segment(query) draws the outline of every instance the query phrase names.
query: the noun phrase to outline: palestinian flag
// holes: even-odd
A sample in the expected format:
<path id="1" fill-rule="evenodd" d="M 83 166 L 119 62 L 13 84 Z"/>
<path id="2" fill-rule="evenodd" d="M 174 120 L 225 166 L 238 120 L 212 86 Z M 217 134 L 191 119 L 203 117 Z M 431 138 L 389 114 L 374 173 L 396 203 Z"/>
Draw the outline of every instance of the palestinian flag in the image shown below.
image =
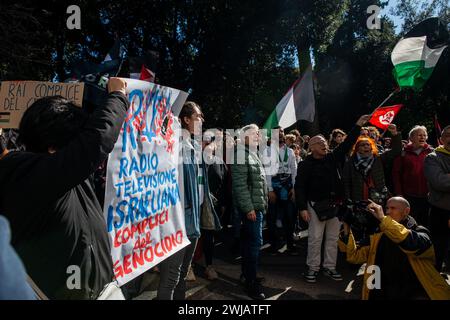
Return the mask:
<path id="1" fill-rule="evenodd" d="M 314 122 L 315 110 L 315 103 L 313 83 L 313 79 L 312 66 L 310 65 L 305 71 L 303 75 L 294 83 L 278 104 L 262 128 L 269 130 L 279 126 L 286 128 L 294 124 L 300 120 L 305 120 L 310 122 Z"/>
<path id="2" fill-rule="evenodd" d="M 0 123 L 8 123 L 10 122 L 10 118 L 11 116 L 10 112 L 0 112 Z"/>
<path id="3" fill-rule="evenodd" d="M 423 21 L 417 25 L 411 30 L 396 44 L 391 55 L 391 59 L 394 66 L 393 75 L 401 88 L 413 88 L 415 91 L 421 89 L 430 77 L 440 57 L 444 50 L 448 45 L 449 41 L 449 34 L 446 26 L 437 18 L 430 18 Z"/>

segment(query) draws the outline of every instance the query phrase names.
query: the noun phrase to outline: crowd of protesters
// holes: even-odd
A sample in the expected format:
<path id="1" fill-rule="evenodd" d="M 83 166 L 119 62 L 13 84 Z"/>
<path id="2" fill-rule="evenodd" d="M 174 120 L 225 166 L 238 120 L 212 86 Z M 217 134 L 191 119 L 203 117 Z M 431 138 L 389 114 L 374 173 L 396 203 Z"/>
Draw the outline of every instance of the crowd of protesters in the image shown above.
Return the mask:
<path id="1" fill-rule="evenodd" d="M 336 268 L 339 247 L 345 254 L 349 263 L 376 265 L 381 269 L 382 290 L 363 289 L 362 299 L 450 299 L 450 290 L 441 273 L 449 268 L 450 214 L 450 125 L 442 130 L 441 145 L 435 148 L 429 145 L 427 130 L 424 126 L 415 126 L 409 133 L 406 145 L 396 126 L 391 124 L 382 135 L 376 127 L 365 127 L 370 116 L 362 115 L 347 135 L 342 129 L 334 129 L 327 140 L 324 135 L 302 136 L 297 129 L 286 133 L 282 127 L 274 128 L 268 136 L 255 124 L 246 125 L 234 135 L 220 128 L 206 130 L 200 143 L 194 137 L 195 132 L 202 131 L 204 115 L 198 103 L 186 102 L 179 115 L 180 125 L 184 129 L 182 142 L 185 228 L 190 245 L 167 258 L 156 267 L 159 273 L 158 300 L 186 299 L 186 281 L 194 278 L 192 266 L 196 255 L 204 255 L 204 276 L 212 282 L 219 277 L 213 263 L 216 236 L 223 226 L 233 225 L 233 242 L 229 246 L 242 255 L 242 273 L 240 279 L 249 297 L 260 300 L 266 298 L 258 270 L 261 247 L 266 240 L 271 255 L 280 254 L 280 248 L 286 246 L 285 254 L 300 255 L 294 237 L 297 230 L 308 230 L 307 269 L 303 275 L 305 282 L 316 283 L 319 271 L 337 282 L 344 279 Z M 118 78 L 110 78 L 108 99 L 89 115 L 69 102 L 59 97 L 48 97 L 37 101 L 25 112 L 18 131 L 6 130 L 1 134 L 0 177 L 0 213 L 7 218 L 0 217 L 0 282 L 0 298 L 33 298 L 31 288 L 41 290 L 49 299 L 97 299 L 108 284 L 114 281 L 109 242 L 102 212 L 105 178 L 105 161 L 118 137 L 129 103 L 125 95 L 126 82 Z M 362 203 L 366 212 L 377 222 L 374 230 L 360 228 L 349 219 L 348 209 Z M 80 288 L 68 289 L 66 269 L 69 265 L 80 265 L 82 278 Z M 267 239 L 263 238 L 263 224 L 267 226 Z"/>

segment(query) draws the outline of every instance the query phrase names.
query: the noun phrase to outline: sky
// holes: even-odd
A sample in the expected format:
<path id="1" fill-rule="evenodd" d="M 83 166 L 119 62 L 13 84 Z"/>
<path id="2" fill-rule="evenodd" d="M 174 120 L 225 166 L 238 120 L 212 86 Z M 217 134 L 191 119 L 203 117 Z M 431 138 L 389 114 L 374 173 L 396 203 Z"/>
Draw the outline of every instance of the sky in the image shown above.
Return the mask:
<path id="1" fill-rule="evenodd" d="M 386 15 L 393 20 L 395 26 L 396 26 L 395 30 L 397 34 L 400 33 L 402 24 L 403 24 L 403 20 L 399 17 L 398 16 L 394 16 L 389 13 L 390 9 L 396 6 L 398 2 L 398 0 L 390 0 L 388 6 L 386 6 L 381 12 L 381 16 Z"/>
<path id="2" fill-rule="evenodd" d="M 391 15 L 390 12 L 391 8 L 393 8 L 398 4 L 399 0 L 389 0 L 389 4 L 383 9 L 381 11 L 380 15 L 382 16 L 386 15 L 387 16 L 394 22 L 396 35 L 400 33 L 403 22 L 403 21 L 404 20 L 397 16 Z M 310 56 L 311 54 L 311 59 L 313 67 L 315 64 L 314 57 L 311 50 Z M 295 66 L 298 67 L 298 60 L 295 61 Z"/>

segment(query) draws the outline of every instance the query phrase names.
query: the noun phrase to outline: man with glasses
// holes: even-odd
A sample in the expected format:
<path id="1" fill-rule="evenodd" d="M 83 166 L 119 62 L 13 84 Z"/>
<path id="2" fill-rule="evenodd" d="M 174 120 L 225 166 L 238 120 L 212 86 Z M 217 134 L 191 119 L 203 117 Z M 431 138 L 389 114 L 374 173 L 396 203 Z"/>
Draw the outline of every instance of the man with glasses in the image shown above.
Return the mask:
<path id="1" fill-rule="evenodd" d="M 361 127 L 368 121 L 370 116 L 364 115 L 357 121 L 355 126 L 344 142 L 330 153 L 327 141 L 323 136 L 319 135 L 312 137 L 309 142 L 310 155 L 303 161 L 299 165 L 296 179 L 295 190 L 297 206 L 302 219 L 309 223 L 308 234 L 308 245 L 307 264 L 309 269 L 304 273 L 304 277 L 307 282 L 314 283 L 320 270 L 322 241 L 325 239 L 323 268 L 324 274 L 337 281 L 342 280 L 342 276 L 336 271 L 337 251 L 337 243 L 341 224 L 336 216 L 337 203 L 343 200 L 343 188 L 340 171 L 347 155 L 360 133 Z"/>

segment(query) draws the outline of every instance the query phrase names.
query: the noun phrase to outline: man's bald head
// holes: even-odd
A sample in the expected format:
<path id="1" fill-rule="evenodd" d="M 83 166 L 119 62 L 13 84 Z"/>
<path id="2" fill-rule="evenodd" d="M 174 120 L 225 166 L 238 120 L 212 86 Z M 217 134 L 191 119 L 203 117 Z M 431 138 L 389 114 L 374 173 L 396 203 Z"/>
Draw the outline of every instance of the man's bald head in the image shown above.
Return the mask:
<path id="1" fill-rule="evenodd" d="M 410 205 L 408 201 L 404 198 L 402 197 L 393 197 L 388 200 L 386 205 L 387 213 L 391 218 L 398 222 L 401 222 L 410 212 Z"/>
<path id="2" fill-rule="evenodd" d="M 398 197 L 391 197 L 388 201 L 388 202 L 391 201 L 395 201 L 395 202 L 400 204 L 404 207 L 402 208 L 410 208 L 410 204 L 405 198 L 397 196 Z"/>

